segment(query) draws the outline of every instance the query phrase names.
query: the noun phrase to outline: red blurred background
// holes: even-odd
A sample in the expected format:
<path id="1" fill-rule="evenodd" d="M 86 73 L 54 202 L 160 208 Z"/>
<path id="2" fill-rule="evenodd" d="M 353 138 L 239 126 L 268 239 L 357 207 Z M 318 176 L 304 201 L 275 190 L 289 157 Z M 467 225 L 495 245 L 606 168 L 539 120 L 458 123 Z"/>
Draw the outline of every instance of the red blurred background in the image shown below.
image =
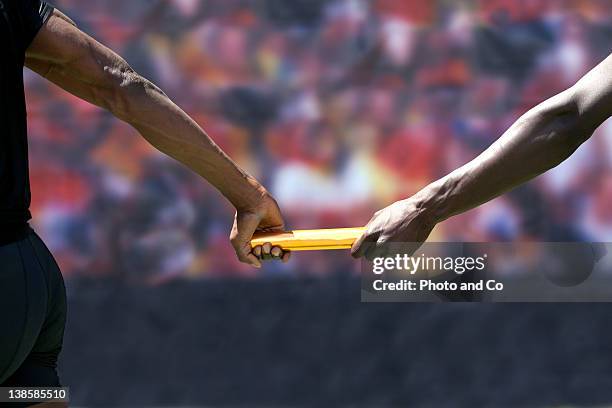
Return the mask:
<path id="1" fill-rule="evenodd" d="M 612 50 L 612 10 L 607 0 L 392 1 L 332 0 L 167 0 L 95 1 L 57 0 L 55 4 L 83 29 L 124 56 L 135 69 L 158 84 L 174 100 L 192 115 L 233 158 L 264 182 L 278 200 L 292 229 L 364 226 L 372 212 L 414 192 L 477 155 L 527 109 L 571 85 Z M 297 255 L 289 265 L 268 264 L 260 273 L 236 263 L 227 238 L 233 215 L 231 208 L 216 192 L 188 170 L 154 150 L 130 128 L 107 113 L 70 96 L 30 72 L 26 75 L 31 157 L 34 226 L 54 252 L 66 276 L 103 276 L 153 284 L 180 277 L 290 275 L 354 270 L 357 265 L 345 253 Z M 567 162 L 546 175 L 485 206 L 441 224 L 432 235 L 432 240 L 500 241 L 507 240 L 568 241 L 608 241 L 612 239 L 612 179 L 607 176 L 612 157 L 612 126 L 609 121 Z"/>

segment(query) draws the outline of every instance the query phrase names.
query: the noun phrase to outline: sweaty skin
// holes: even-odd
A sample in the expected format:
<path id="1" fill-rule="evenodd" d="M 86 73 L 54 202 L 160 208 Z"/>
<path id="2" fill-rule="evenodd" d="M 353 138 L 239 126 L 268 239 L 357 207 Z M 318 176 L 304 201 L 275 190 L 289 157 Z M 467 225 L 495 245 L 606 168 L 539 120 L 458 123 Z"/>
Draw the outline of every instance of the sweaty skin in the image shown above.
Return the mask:
<path id="1" fill-rule="evenodd" d="M 257 267 L 261 267 L 261 259 L 273 257 L 287 261 L 290 254 L 270 245 L 252 249 L 249 242 L 254 232 L 283 230 L 284 222 L 276 202 L 264 187 L 229 158 L 200 127 L 197 123 L 175 104 L 155 85 L 135 72 L 124 59 L 77 28 L 71 20 L 56 9 L 53 14 L 41 29 L 26 53 L 26 66 L 57 85 L 76 96 L 109 111 L 118 118 L 133 126 L 145 139 L 162 152 L 181 162 L 203 177 L 223 194 L 237 208 L 230 239 L 238 257 L 241 261 Z"/>
<path id="2" fill-rule="evenodd" d="M 588 140 L 597 128 L 612 115 L 612 54 L 570 88 L 538 105 L 519 118 L 503 135 L 478 157 L 439 180 L 432 183 L 410 198 L 399 201 L 377 212 L 369 222 L 366 231 L 352 247 L 352 255 L 357 258 L 364 256 L 369 259 L 390 254 L 389 242 L 413 243 L 410 249 L 415 250 L 425 241 L 437 223 L 474 208 L 535 177 L 558 165 L 565 160 L 583 143 Z"/>

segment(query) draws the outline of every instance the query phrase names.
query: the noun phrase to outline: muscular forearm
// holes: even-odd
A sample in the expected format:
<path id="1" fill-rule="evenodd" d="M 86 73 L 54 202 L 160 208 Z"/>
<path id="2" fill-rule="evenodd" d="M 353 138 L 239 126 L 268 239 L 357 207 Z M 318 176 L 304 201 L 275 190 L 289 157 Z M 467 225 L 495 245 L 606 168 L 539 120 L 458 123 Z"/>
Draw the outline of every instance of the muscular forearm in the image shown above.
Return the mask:
<path id="1" fill-rule="evenodd" d="M 134 127 L 151 143 L 161 151 L 185 164 L 212 184 L 238 209 L 252 205 L 266 192 L 260 184 L 237 166 L 208 136 L 189 116 L 176 105 L 156 86 L 135 72 L 120 56 L 80 31 L 66 20 L 60 13 L 45 26 L 46 35 L 37 37 L 28 51 L 27 66 L 74 95 L 110 111 L 116 116 Z M 54 36 L 62 38 L 63 45 L 52 40 Z"/>
<path id="2" fill-rule="evenodd" d="M 352 255 L 356 257 L 366 256 L 369 260 L 377 256 L 386 256 L 391 249 L 385 245 L 390 242 L 420 243 L 425 241 L 436 224 L 452 216 L 469 210 L 540 174 L 562 162 L 590 135 L 589 129 L 581 126 L 573 102 L 572 91 L 568 91 L 553 98 L 525 114 L 499 139 L 478 157 L 439 180 L 432 183 L 413 196 L 395 203 L 376 213 L 367 225 L 366 232 L 353 246 Z M 419 245 L 407 247 L 413 252 Z"/>
<path id="3" fill-rule="evenodd" d="M 437 223 L 455 215 L 473 208 L 498 196 L 506 191 L 551 169 L 569 157 L 612 113 L 612 55 L 587 74 L 571 88 L 535 107 L 524 115 L 490 147 L 475 159 L 441 179 L 429 185 L 412 197 L 397 202 L 377 212 L 368 223 L 366 231 L 354 244 L 351 252 L 354 257 L 365 256 L 369 259 L 388 255 L 392 249 L 387 244 L 391 242 L 401 242 L 409 244 L 404 250 L 413 251 L 426 240 Z"/>
<path id="4" fill-rule="evenodd" d="M 128 73 L 124 72 L 111 73 L 122 83 L 118 91 L 121 102 L 113 104 L 110 108 L 115 115 L 134 127 L 156 148 L 183 163 L 203 177 L 214 186 L 238 209 L 257 201 L 266 192 L 260 184 L 235 164 L 211 139 L 198 124 L 176 105 L 157 87 L 147 80 L 132 72 Z"/>
<path id="5" fill-rule="evenodd" d="M 237 208 L 230 239 L 239 259 L 254 266 L 262 266 L 258 257 L 273 256 L 286 262 L 290 254 L 277 247 L 251 248 L 250 240 L 256 230 L 275 231 L 284 230 L 284 221 L 276 202 L 261 185 L 233 162 L 189 116 L 176 105 L 155 85 L 138 74 L 117 54 L 77 28 L 73 22 L 57 10 L 43 26 L 28 48 L 26 54 L 26 66 L 76 96 L 110 111 L 116 116 L 134 127 L 156 148 L 183 163 L 202 176 L 220 191 Z"/>
<path id="6" fill-rule="evenodd" d="M 472 161 L 443 178 L 431 184 L 417 194 L 416 200 L 420 209 L 430 216 L 434 223 L 471 209 L 498 196 L 514 187 L 539 175 L 556 166 L 568 158 L 612 113 L 612 54 L 588 73 L 571 88 L 538 105 L 524 115 L 498 140 L 484 152 Z"/>
<path id="7" fill-rule="evenodd" d="M 473 208 L 498 196 L 514 187 L 539 175 L 559 164 L 571 155 L 592 133 L 593 129 L 580 121 L 571 89 L 547 101 L 528 112 L 515 123 L 501 138 L 475 159 L 425 188 L 418 195 L 424 211 L 428 212 L 434 221 L 438 222 Z"/>

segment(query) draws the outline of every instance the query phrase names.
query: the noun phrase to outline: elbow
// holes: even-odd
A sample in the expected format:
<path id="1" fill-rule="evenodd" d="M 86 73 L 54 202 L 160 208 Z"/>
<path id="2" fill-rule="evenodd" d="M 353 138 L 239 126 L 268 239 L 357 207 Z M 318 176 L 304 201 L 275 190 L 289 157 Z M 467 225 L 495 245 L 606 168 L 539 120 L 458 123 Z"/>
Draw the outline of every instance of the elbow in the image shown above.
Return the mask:
<path id="1" fill-rule="evenodd" d="M 546 130 L 542 134 L 542 136 L 548 146 L 545 160 L 546 170 L 556 167 L 568 158 L 585 142 L 590 138 L 593 133 L 593 129 L 585 125 L 579 114 L 572 110 L 559 114 L 557 114 L 550 120 Z"/>
<path id="2" fill-rule="evenodd" d="M 573 87 L 542 103 L 532 111 L 532 122 L 539 128 L 536 132 L 538 141 L 544 142 L 549 152 L 553 167 L 559 164 L 568 157 L 593 135 L 595 129 L 581 112 L 579 94 Z"/>
<path id="3" fill-rule="evenodd" d="M 108 102 L 111 113 L 118 118 L 129 123 L 135 104 L 135 96 L 138 87 L 141 87 L 144 80 L 140 75 L 130 68 L 115 68 L 105 67 L 105 71 L 111 79 L 110 92 Z"/>
<path id="4" fill-rule="evenodd" d="M 558 115 L 553 122 L 556 130 L 559 145 L 565 150 L 568 156 L 575 152 L 577 149 L 593 135 L 595 129 L 587 118 L 581 114 L 577 103 L 572 100 L 570 109 L 562 114 Z"/>
<path id="5" fill-rule="evenodd" d="M 123 121 L 129 122 L 128 120 L 130 116 L 130 101 L 124 90 L 118 87 L 117 88 L 113 87 L 104 91 L 104 97 L 101 106 L 117 118 Z"/>
<path id="6" fill-rule="evenodd" d="M 114 116 L 131 124 L 136 116 L 137 109 L 142 97 L 150 86 L 150 82 L 136 72 L 125 63 L 125 66 L 115 67 L 104 67 L 105 84 L 100 87 L 100 93 L 97 98 L 100 102 L 100 106 L 111 112 Z"/>
<path id="7" fill-rule="evenodd" d="M 566 99 L 564 112 L 557 117 L 557 125 L 560 129 L 561 138 L 568 150 L 572 153 L 592 136 L 599 125 L 594 122 L 587 112 L 584 111 L 583 102 L 584 98 L 581 91 L 575 85 L 566 91 Z"/>

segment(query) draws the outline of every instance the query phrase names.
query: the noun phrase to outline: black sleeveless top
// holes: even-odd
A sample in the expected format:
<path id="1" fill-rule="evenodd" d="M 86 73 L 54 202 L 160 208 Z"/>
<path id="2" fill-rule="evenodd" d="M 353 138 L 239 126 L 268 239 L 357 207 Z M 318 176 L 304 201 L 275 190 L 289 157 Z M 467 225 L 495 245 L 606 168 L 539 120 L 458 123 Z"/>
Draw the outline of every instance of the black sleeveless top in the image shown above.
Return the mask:
<path id="1" fill-rule="evenodd" d="M 28 222 L 31 217 L 29 210 L 31 198 L 29 182 L 26 111 L 23 80 L 23 70 L 26 50 L 39 30 L 52 13 L 53 8 L 46 3 L 38 0 L 0 0 L 0 40 L 2 44 L 0 48 L 0 246 L 23 238 L 28 230 Z"/>

